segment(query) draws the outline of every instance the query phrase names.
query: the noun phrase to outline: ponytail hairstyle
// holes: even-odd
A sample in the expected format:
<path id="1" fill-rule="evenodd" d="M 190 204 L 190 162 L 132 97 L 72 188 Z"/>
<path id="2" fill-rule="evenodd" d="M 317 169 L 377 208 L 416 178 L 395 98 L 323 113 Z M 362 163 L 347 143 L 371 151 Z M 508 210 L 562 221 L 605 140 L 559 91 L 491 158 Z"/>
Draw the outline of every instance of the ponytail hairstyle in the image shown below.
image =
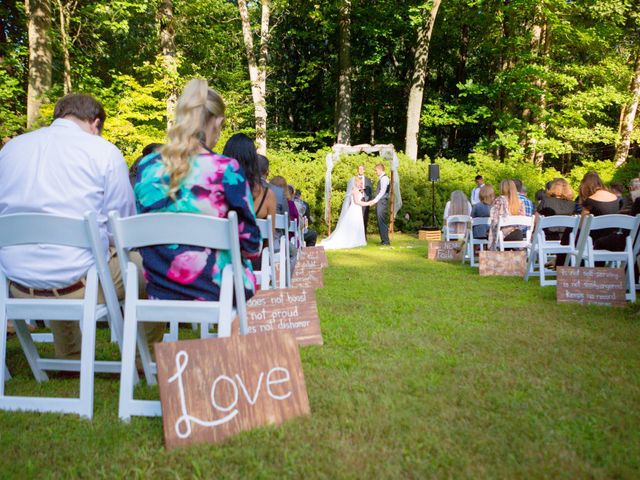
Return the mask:
<path id="1" fill-rule="evenodd" d="M 521 201 L 520 201 L 515 183 L 511 180 L 503 180 L 500 185 L 501 194 L 507 199 L 508 203 L 508 207 L 510 215 L 518 215 L 521 207 Z"/>
<path id="2" fill-rule="evenodd" d="M 205 79 L 192 79 L 187 84 L 177 103 L 174 124 L 168 129 L 168 143 L 159 150 L 166 170 L 169 176 L 169 196 L 174 197 L 179 188 L 180 182 L 189 173 L 190 167 L 189 158 L 197 153 L 201 146 L 205 146 L 206 136 L 205 132 L 212 118 L 224 118 L 225 108 L 224 102 L 218 93 L 209 87 Z M 219 136 L 220 130 L 216 128 L 210 140 L 215 145 Z"/>

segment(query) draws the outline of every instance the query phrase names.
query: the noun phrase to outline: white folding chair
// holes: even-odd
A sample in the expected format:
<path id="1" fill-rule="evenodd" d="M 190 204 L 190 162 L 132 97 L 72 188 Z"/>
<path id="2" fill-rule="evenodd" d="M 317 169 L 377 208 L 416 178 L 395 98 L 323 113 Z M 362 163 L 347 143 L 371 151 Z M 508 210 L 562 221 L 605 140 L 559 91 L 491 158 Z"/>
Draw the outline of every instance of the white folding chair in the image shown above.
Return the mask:
<path id="1" fill-rule="evenodd" d="M 8 396 L 4 394 L 5 369 L 0 369 L 0 409 L 11 410 L 29 410 L 43 412 L 75 413 L 88 418 L 93 416 L 94 371 L 116 373 L 120 371 L 120 362 L 104 361 L 95 361 L 96 320 L 107 316 L 120 346 L 122 337 L 122 318 L 118 301 L 108 266 L 106 254 L 100 236 L 95 212 L 88 212 L 83 219 L 79 219 L 46 214 L 15 214 L 0 217 L 0 248 L 16 245 L 45 244 L 68 246 L 91 250 L 95 263 L 86 274 L 84 299 L 9 298 L 9 281 L 0 270 L 0 363 L 6 364 L 6 338 L 7 320 L 13 320 L 18 338 L 34 376 L 39 383 L 48 380 L 46 370 L 80 371 L 80 392 L 78 398 Z M 81 357 L 80 361 L 41 358 L 27 329 L 25 319 L 35 318 L 53 321 L 68 320 L 80 322 L 82 332 Z M 106 304 L 98 304 L 98 293 L 100 283 Z"/>
<path id="2" fill-rule="evenodd" d="M 232 321 L 238 316 L 240 324 L 240 333 L 245 334 L 248 328 L 242 264 L 238 234 L 237 213 L 230 211 L 227 220 L 204 215 L 181 213 L 154 213 L 119 219 L 117 212 L 110 212 L 110 222 L 124 275 L 126 288 L 125 307 L 125 323 L 123 345 L 123 362 L 120 387 L 119 418 L 127 422 L 131 416 L 161 416 L 160 401 L 136 400 L 133 396 L 136 348 L 137 344 L 147 383 L 155 385 L 157 368 L 151 357 L 143 329 L 138 324 L 142 322 L 156 322 L 165 323 L 178 318 L 184 322 L 194 322 L 199 324 L 204 336 L 210 324 L 218 324 L 218 338 L 231 336 Z M 140 299 L 138 295 L 138 276 L 135 263 L 127 260 L 128 252 L 132 249 L 155 245 L 169 245 L 174 244 L 188 245 L 230 252 L 232 263 L 223 269 L 219 301 L 184 301 L 149 299 Z M 233 305 L 235 291 L 236 309 Z"/>
<path id="3" fill-rule="evenodd" d="M 260 230 L 262 238 L 268 240 L 268 245 L 263 248 L 261 256 L 261 271 L 254 271 L 258 283 L 263 291 L 276 286 L 276 277 L 274 261 L 275 254 L 274 249 L 274 238 L 272 224 L 272 219 L 271 215 L 268 215 L 267 219 L 257 219 L 257 224 Z"/>
<path id="4" fill-rule="evenodd" d="M 576 243 L 575 241 L 580 221 L 580 216 L 554 215 L 556 216 L 539 216 L 532 238 L 530 251 L 528 256 L 527 267 L 525 275 L 525 279 L 527 282 L 530 276 L 538 276 L 540 280 L 540 286 L 556 285 L 556 279 L 552 279 L 546 278 L 556 276 L 556 271 L 545 267 L 552 255 L 565 254 L 570 256 L 571 262 L 575 263 L 575 258 L 573 254 L 576 248 Z M 548 240 L 544 229 L 555 228 L 564 228 L 571 229 L 569 245 L 562 245 L 560 240 Z"/>
<path id="5" fill-rule="evenodd" d="M 527 216 L 517 216 L 508 216 L 499 218 L 498 227 L 497 242 L 499 250 L 503 252 L 506 248 L 515 249 L 530 249 L 533 221 L 533 217 Z M 502 227 L 517 226 L 522 230 L 526 229 L 523 240 L 515 241 L 506 241 L 502 229 Z"/>
<path id="6" fill-rule="evenodd" d="M 471 217 L 468 215 L 452 215 L 446 218 L 446 224 L 444 230 L 444 237 L 446 241 L 464 240 L 467 235 L 467 231 L 472 221 Z M 452 231 L 454 228 L 454 224 L 460 224 L 464 224 L 464 229 L 461 233 L 456 233 Z"/>
<path id="7" fill-rule="evenodd" d="M 480 251 L 485 250 L 485 247 L 488 248 L 488 238 L 475 238 L 473 232 L 473 227 L 478 226 L 490 226 L 491 221 L 489 217 L 476 217 L 472 219 L 471 227 L 467 229 L 467 253 L 463 259 L 463 264 L 468 257 L 471 267 L 475 267 L 479 266 L 479 261 L 476 260 L 475 251 L 475 247 L 478 246 Z"/>
<path id="8" fill-rule="evenodd" d="M 625 298 L 635 303 L 636 297 L 634 271 L 635 260 L 633 243 L 638 233 L 640 225 L 640 215 L 632 216 L 621 214 L 611 214 L 613 215 L 592 216 L 585 228 L 584 221 L 581 230 L 581 237 L 584 233 L 583 243 L 577 254 L 577 258 L 586 262 L 587 267 L 594 267 L 596 262 L 604 262 L 609 266 L 620 268 L 624 264 L 626 270 L 628 291 Z M 625 246 L 623 251 L 613 251 L 595 248 L 591 233 L 603 229 L 615 229 L 628 231 L 620 234 L 625 236 Z"/>
<path id="9" fill-rule="evenodd" d="M 290 247 L 290 243 L 288 238 L 289 230 L 289 219 L 288 213 L 283 214 L 276 214 L 275 229 L 281 231 L 282 234 L 280 238 L 280 247 L 279 251 L 275 253 L 274 261 L 279 265 L 279 275 L 278 284 L 279 288 L 287 288 L 291 287 L 291 274 Z"/>

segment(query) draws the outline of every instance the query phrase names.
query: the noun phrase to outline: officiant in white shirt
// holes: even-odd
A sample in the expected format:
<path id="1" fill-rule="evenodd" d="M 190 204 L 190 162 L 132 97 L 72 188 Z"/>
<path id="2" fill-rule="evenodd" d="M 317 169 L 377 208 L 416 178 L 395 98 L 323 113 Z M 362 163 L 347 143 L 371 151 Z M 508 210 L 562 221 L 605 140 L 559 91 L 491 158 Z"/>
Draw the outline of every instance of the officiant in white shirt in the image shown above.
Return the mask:
<path id="1" fill-rule="evenodd" d="M 353 186 L 355 183 L 356 179 L 360 179 L 362 187 L 361 191 L 362 195 L 361 201 L 369 201 L 372 197 L 373 188 L 372 187 L 372 180 L 365 175 L 365 165 L 359 165 L 357 175 L 351 178 L 348 183 L 346 192 L 348 196 L 352 190 Z M 367 207 L 363 207 L 363 219 L 365 235 L 366 237 L 366 231 L 368 223 L 369 213 L 369 206 L 365 206 Z"/>

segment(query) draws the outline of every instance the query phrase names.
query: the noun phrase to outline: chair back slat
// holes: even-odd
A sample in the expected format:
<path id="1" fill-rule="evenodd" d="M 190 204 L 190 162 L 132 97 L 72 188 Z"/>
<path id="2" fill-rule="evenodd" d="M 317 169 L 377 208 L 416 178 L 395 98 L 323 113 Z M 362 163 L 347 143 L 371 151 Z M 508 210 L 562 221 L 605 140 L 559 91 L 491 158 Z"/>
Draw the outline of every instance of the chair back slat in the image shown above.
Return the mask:
<path id="1" fill-rule="evenodd" d="M 271 230 L 271 215 L 270 217 L 269 215 L 267 219 L 257 219 L 257 224 L 259 228 L 261 235 L 263 239 L 267 239 Z"/>
<path id="2" fill-rule="evenodd" d="M 513 226 L 532 227 L 533 223 L 533 217 L 526 216 L 522 215 L 511 215 L 513 216 L 500 217 L 499 222 L 499 228 Z"/>
<path id="3" fill-rule="evenodd" d="M 472 218 L 472 226 L 489 225 L 491 224 L 491 219 L 488 217 L 474 217 L 476 218 Z"/>
<path id="4" fill-rule="evenodd" d="M 0 216 L 0 247 L 19 245 L 38 244 L 57 245 L 91 249 L 91 241 L 88 234 L 85 219 L 58 216 L 58 215 L 35 213 L 20 213 Z"/>
<path id="5" fill-rule="evenodd" d="M 636 217 L 622 214 L 612 214 L 608 215 L 594 216 L 591 222 L 590 231 L 611 228 L 617 228 L 632 231 L 636 224 Z"/>
<path id="6" fill-rule="evenodd" d="M 120 218 L 112 212 L 109 217 L 118 219 L 112 223 L 112 229 L 121 244 L 117 247 L 128 250 L 146 246 L 180 244 L 220 250 L 231 250 L 231 240 L 228 234 L 227 220 L 205 215 L 167 212 L 151 213 L 124 218 Z"/>
<path id="7" fill-rule="evenodd" d="M 580 217 L 576 215 L 555 215 L 551 216 L 541 216 L 537 219 L 541 229 L 550 228 L 562 227 L 576 229 L 579 222 Z"/>

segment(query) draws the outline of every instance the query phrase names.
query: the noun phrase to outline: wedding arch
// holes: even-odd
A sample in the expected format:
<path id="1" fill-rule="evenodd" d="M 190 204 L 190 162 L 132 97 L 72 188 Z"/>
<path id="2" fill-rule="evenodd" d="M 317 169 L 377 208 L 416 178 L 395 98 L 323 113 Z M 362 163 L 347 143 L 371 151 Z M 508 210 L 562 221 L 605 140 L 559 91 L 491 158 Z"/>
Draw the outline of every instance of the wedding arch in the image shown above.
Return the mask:
<path id="1" fill-rule="evenodd" d="M 331 210 L 332 172 L 334 167 L 340 160 L 341 156 L 362 153 L 372 154 L 373 153 L 379 153 L 380 157 L 389 162 L 390 170 L 390 233 L 393 234 L 395 217 L 402 206 L 402 202 L 400 190 L 400 178 L 398 172 L 399 160 L 393 145 L 389 144 L 383 145 L 374 145 L 364 144 L 352 146 L 341 144 L 335 144 L 332 148 L 331 152 L 327 154 L 326 159 L 325 190 L 325 204 L 324 219 L 331 234 Z"/>

